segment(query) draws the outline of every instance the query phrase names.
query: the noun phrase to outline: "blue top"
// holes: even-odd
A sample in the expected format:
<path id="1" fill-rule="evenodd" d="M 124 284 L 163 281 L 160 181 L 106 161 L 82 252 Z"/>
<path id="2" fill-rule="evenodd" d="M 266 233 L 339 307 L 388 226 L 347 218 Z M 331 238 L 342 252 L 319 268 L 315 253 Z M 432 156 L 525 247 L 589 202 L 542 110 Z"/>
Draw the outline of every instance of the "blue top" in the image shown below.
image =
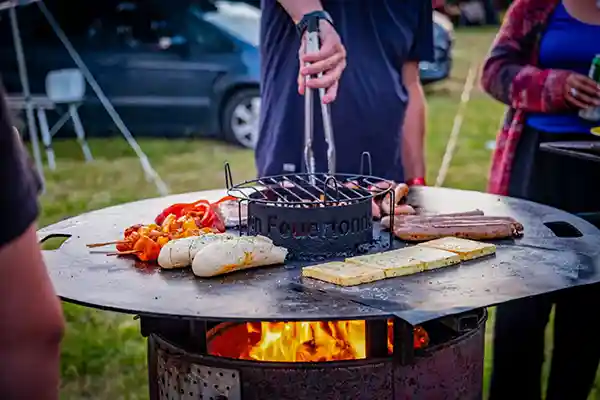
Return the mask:
<path id="1" fill-rule="evenodd" d="M 336 144 L 336 173 L 360 173 L 361 152 L 367 151 L 371 153 L 373 174 L 389 179 L 403 181 L 402 166 L 400 160 L 401 128 L 408 99 L 407 92 L 401 81 L 401 66 L 407 61 L 433 60 L 433 33 L 431 0 L 323 0 L 323 6 L 330 14 L 347 50 L 347 67 L 343 73 L 336 101 L 331 106 L 332 122 Z M 303 159 L 304 127 L 304 100 L 297 90 L 299 36 L 291 19 L 275 0 L 262 0 L 261 28 L 261 103 L 260 134 L 256 150 L 256 162 L 259 176 L 305 171 Z M 317 172 L 327 172 L 326 148 L 318 99 L 314 113 L 314 149 Z"/>
<path id="2" fill-rule="evenodd" d="M 561 1 L 551 16 L 547 29 L 541 41 L 540 48 L 540 64 L 542 68 L 570 70 L 587 76 L 592 61 L 595 55 L 600 53 L 600 29 L 600 25 L 593 25 L 585 23 L 571 16 Z M 549 133 L 590 133 L 590 128 L 597 126 L 598 122 L 590 122 L 579 117 L 576 110 L 571 112 L 558 114 L 533 113 L 528 116 L 527 123 L 530 127 Z"/>

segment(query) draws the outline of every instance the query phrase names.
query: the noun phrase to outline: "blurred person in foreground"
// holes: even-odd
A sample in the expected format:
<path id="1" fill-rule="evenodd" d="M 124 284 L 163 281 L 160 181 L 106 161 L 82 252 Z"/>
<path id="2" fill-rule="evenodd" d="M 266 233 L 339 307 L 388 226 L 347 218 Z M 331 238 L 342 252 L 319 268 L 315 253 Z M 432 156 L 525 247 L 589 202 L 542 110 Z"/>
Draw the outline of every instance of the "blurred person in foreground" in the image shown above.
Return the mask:
<path id="1" fill-rule="evenodd" d="M 323 72 L 323 77 L 311 79 L 308 84 L 312 89 L 325 88 L 324 103 L 331 103 L 331 115 L 337 153 L 336 173 L 359 174 L 362 151 L 368 151 L 372 159 L 372 174 L 388 179 L 411 184 L 424 184 L 425 168 L 424 155 L 425 115 L 426 107 L 419 74 L 419 61 L 433 59 L 432 2 L 420 0 L 407 0 L 399 2 L 394 0 L 281 0 L 277 1 L 262 1 L 261 42 L 261 104 L 260 133 L 256 150 L 256 162 L 259 176 L 283 174 L 303 171 L 305 77 Z M 326 149 L 320 108 L 316 100 L 314 115 L 314 149 L 317 173 L 327 171 Z M 310 16 L 318 17 L 321 42 L 320 52 L 308 55 L 304 55 L 304 32 L 301 28 Z"/>
<path id="2" fill-rule="evenodd" d="M 592 141 L 590 129 L 597 124 L 578 117 L 579 110 L 600 105 L 600 85 L 587 77 L 594 56 L 600 53 L 600 41 L 593 39 L 600 37 L 600 2 L 593 0 L 517 0 L 511 5 L 484 65 L 481 84 L 490 95 L 509 106 L 504 125 L 498 135 L 492 163 L 488 192 L 526 199 L 575 213 L 597 211 L 600 204 L 600 192 L 597 187 L 600 177 L 598 165 L 539 151 L 539 143 L 557 141 Z M 493 370 L 490 393 L 490 400 L 520 399 L 535 400 L 541 398 L 541 369 L 544 358 L 544 337 L 551 310 L 555 304 L 554 343 L 547 395 L 547 400 L 586 400 L 594 381 L 600 357 L 600 343 L 597 332 L 597 311 L 600 307 L 600 291 L 596 284 L 541 297 L 523 299 L 498 306 L 495 325 Z"/>
<path id="3" fill-rule="evenodd" d="M 4 91 L 0 83 L 0 215 L 4 216 L 0 237 L 0 399 L 21 399 L 51 400 L 58 399 L 59 381 L 59 349 L 64 327 L 61 306 L 49 279 L 37 240 L 35 223 L 39 212 L 37 198 L 41 185 L 16 131 L 12 126 L 4 95 Z"/>

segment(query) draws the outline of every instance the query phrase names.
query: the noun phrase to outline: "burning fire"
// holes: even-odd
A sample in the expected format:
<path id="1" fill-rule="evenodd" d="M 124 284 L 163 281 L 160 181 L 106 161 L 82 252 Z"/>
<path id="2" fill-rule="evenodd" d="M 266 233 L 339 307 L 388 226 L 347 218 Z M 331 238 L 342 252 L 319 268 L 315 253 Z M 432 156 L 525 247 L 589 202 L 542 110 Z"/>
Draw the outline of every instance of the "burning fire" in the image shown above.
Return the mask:
<path id="1" fill-rule="evenodd" d="M 214 355 L 239 359 L 272 362 L 315 362 L 353 360 L 366 358 L 366 325 L 364 320 L 346 321 L 283 322 L 255 322 L 247 323 L 227 333 L 212 338 L 209 347 L 209 353 Z M 414 334 L 414 348 L 421 348 L 427 346 L 430 341 L 426 331 L 421 327 L 415 327 Z M 393 320 L 388 320 L 388 350 L 390 354 L 393 349 Z"/>
<path id="2" fill-rule="evenodd" d="M 260 332 L 261 340 L 249 350 L 249 358 L 254 360 L 284 362 L 312 362 L 342 360 L 362 359 L 366 357 L 366 344 L 365 325 L 364 321 L 301 322 L 275 322 L 247 323 L 248 332 Z"/>

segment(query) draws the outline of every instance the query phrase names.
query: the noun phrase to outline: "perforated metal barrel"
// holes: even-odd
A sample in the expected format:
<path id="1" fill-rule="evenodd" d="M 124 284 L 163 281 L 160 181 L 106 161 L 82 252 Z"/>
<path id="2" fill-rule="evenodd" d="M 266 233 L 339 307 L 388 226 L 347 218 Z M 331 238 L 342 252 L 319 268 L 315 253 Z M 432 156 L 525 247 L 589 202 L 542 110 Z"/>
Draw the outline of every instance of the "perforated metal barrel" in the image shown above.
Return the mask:
<path id="1" fill-rule="evenodd" d="M 421 399 L 476 400 L 482 399 L 483 381 L 485 313 L 473 329 L 450 341 L 428 348 L 416 356 L 410 364 L 402 365 L 392 357 L 338 362 L 308 363 L 275 363 L 237 360 L 201 355 L 187 351 L 154 334 L 148 336 L 151 400 L 178 400 L 182 399 L 223 400 L 413 400 Z"/>

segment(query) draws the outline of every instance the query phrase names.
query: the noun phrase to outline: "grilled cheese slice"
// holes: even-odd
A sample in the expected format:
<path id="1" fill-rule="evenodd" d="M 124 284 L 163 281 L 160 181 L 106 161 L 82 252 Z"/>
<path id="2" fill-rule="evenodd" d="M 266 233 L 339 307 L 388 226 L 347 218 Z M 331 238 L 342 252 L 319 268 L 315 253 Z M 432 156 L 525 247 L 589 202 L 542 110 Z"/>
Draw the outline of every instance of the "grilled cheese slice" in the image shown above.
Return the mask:
<path id="1" fill-rule="evenodd" d="M 381 253 L 372 254 L 350 258 L 345 261 L 371 267 L 383 269 L 387 278 L 409 275 L 425 271 L 444 267 L 456 264 L 460 262 L 460 257 L 453 253 L 437 249 L 413 246 Z"/>
<path id="2" fill-rule="evenodd" d="M 446 237 L 437 239 L 421 243 L 416 246 L 432 248 L 448 251 L 457 254 L 462 261 L 470 260 L 490 255 L 495 254 L 496 250 L 496 246 L 490 243 L 486 243 L 454 237 Z"/>
<path id="3" fill-rule="evenodd" d="M 456 254 L 445 250 L 423 247 L 414 246 L 401 249 L 407 254 L 409 254 L 413 257 L 423 262 L 425 266 L 424 270 L 431 270 L 446 267 L 460 263 L 460 257 Z"/>
<path id="4" fill-rule="evenodd" d="M 361 265 L 344 262 L 338 262 L 336 261 L 323 264 L 305 267 L 302 270 L 302 276 L 320 280 L 342 286 L 352 286 L 376 281 L 385 279 L 385 274 L 382 269 L 366 267 Z"/>
<path id="5" fill-rule="evenodd" d="M 385 273 L 386 278 L 389 278 L 409 275 L 421 272 L 425 270 L 425 264 L 423 261 L 404 253 L 398 251 L 400 250 L 393 250 L 387 252 L 363 255 L 346 259 L 347 262 L 353 264 L 381 270 Z"/>

